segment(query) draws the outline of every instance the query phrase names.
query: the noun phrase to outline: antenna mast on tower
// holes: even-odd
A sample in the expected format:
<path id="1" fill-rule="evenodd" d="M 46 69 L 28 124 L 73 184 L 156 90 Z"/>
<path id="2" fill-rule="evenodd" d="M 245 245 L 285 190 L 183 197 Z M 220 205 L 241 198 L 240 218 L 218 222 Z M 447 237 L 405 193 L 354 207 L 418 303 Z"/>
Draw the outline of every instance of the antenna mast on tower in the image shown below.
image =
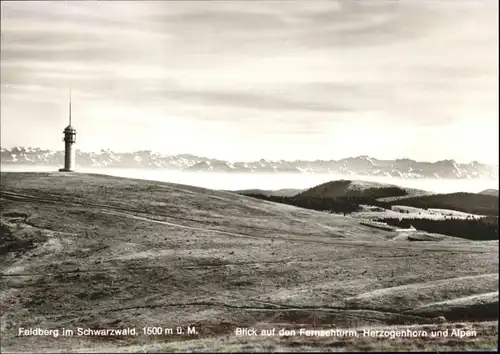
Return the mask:
<path id="1" fill-rule="evenodd" d="M 71 89 L 70 87 L 69 96 L 69 124 L 71 127 Z"/>

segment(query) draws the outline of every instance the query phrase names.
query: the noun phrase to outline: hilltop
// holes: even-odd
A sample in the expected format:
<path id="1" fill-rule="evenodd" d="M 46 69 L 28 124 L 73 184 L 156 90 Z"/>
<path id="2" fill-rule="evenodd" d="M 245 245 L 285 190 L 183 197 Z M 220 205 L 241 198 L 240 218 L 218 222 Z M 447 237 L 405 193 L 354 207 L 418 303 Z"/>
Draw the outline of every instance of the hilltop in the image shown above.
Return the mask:
<path id="1" fill-rule="evenodd" d="M 499 190 L 497 189 L 486 189 L 488 190 L 484 190 L 479 193 L 480 194 L 486 195 L 490 195 L 494 196 L 499 197 Z"/>
<path id="2" fill-rule="evenodd" d="M 300 193 L 296 196 L 302 197 L 325 198 L 343 198 L 356 197 L 378 199 L 380 198 L 405 197 L 415 196 L 431 194 L 430 192 L 416 189 L 406 188 L 400 187 L 396 185 L 356 180 L 337 180 L 335 181 L 327 182 L 311 188 Z"/>
<path id="3" fill-rule="evenodd" d="M 438 348 L 492 349 L 497 347 L 498 320 L 498 241 L 476 242 L 443 237 L 438 241 L 410 242 L 398 239 L 396 232 L 368 227 L 357 219 L 260 200 L 237 194 L 183 185 L 88 174 L 42 173 L 1 173 L 1 201 L 2 205 L 0 267 L 0 299 L 2 352 L 23 352 L 37 347 L 41 351 L 130 351 L 299 350 L 304 349 L 321 350 L 332 344 L 332 338 L 308 337 L 247 337 L 234 335 L 237 327 L 309 329 L 381 327 L 400 326 L 471 329 L 482 334 L 473 338 L 414 338 L 397 342 L 368 337 L 345 338 L 335 344 L 339 350 L 358 348 Z M 18 328 L 142 328 L 147 326 L 196 328 L 197 334 L 151 336 L 91 337 L 17 337 Z"/>
<path id="4" fill-rule="evenodd" d="M 458 216 L 461 212 L 467 216 L 498 216 L 499 204 L 498 196 L 493 195 L 495 190 L 488 190 L 483 193 L 471 193 L 461 192 L 444 194 L 440 193 L 434 193 L 423 190 L 402 187 L 392 184 L 353 180 L 336 180 L 321 184 L 298 193 L 294 192 L 288 193 L 282 193 L 278 191 L 246 190 L 237 192 L 249 196 L 267 198 L 274 201 L 291 201 L 291 204 L 301 206 L 318 204 L 324 206 L 337 205 L 361 205 L 366 204 L 387 209 L 404 206 L 414 208 L 416 212 L 427 210 L 441 210 L 446 213 Z M 354 208 L 353 211 L 363 208 Z"/>

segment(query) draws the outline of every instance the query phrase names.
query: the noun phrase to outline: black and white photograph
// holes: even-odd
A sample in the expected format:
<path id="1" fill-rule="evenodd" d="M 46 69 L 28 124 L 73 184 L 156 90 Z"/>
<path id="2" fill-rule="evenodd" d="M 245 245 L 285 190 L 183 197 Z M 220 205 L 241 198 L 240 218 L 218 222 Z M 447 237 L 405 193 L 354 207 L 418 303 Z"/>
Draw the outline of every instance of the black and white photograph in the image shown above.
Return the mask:
<path id="1" fill-rule="evenodd" d="M 76 1 L 1 1 L 0 96 L 0 353 L 342 352 L 498 351 L 499 240 L 499 45 L 498 0 L 250 0 Z"/>

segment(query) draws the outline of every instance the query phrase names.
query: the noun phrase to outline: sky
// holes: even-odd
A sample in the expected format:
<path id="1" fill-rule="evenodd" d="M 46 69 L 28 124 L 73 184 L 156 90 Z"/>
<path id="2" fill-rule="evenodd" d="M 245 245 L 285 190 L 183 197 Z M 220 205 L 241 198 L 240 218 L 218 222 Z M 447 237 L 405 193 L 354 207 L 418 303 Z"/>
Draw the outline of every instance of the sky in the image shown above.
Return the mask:
<path id="1" fill-rule="evenodd" d="M 460 162 L 478 161 L 498 164 L 499 139 L 498 82 L 498 2 L 494 0 L 421 0 L 263 1 L 109 1 L 1 2 L 1 146 L 7 148 L 17 145 L 63 150 L 62 131 L 68 123 L 68 100 L 71 87 L 73 124 L 77 131 L 77 148 L 83 151 L 113 150 L 119 152 L 146 150 L 167 154 L 187 153 L 235 161 L 266 159 L 338 159 L 351 156 L 367 155 L 378 158 L 410 158 L 422 161 L 454 159 Z"/>

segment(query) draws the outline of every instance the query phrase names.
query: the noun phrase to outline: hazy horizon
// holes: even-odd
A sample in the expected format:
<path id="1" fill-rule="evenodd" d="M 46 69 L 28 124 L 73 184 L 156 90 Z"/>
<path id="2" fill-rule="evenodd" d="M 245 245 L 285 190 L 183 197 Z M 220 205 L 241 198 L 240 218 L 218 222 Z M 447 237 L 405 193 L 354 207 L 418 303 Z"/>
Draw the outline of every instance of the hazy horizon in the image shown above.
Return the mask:
<path id="1" fill-rule="evenodd" d="M 394 177 L 359 176 L 349 176 L 332 173 L 273 173 L 257 172 L 253 173 L 195 172 L 178 171 L 165 169 L 129 168 L 79 168 L 77 173 L 95 173 L 121 177 L 134 178 L 180 184 L 220 190 L 233 190 L 256 189 L 268 190 L 289 189 L 303 189 L 310 188 L 323 183 L 335 180 L 359 180 L 380 183 L 392 184 L 402 187 L 419 189 L 436 193 L 446 193 L 461 192 L 478 193 L 487 189 L 498 189 L 498 179 L 406 179 Z M 9 165 L 2 165 L 2 172 L 55 172 L 59 170 L 57 166 Z"/>
<path id="2" fill-rule="evenodd" d="M 299 1 L 139 1 L 87 2 L 1 1 L 1 94 L 0 110 L 2 146 L 31 146 L 54 150 L 63 149 L 62 131 L 68 123 L 68 95 L 71 87 L 73 124 L 78 132 L 76 148 L 86 151 L 109 149 L 117 152 L 147 150 L 170 154 L 190 154 L 232 161 L 279 160 L 328 160 L 365 155 L 382 159 L 408 158 L 419 161 L 453 160 L 466 163 L 473 161 L 497 165 L 499 160 L 498 77 L 498 2 L 491 0 L 431 1 L 393 1 L 389 0 L 327 1 L 318 0 L 313 2 Z"/>

